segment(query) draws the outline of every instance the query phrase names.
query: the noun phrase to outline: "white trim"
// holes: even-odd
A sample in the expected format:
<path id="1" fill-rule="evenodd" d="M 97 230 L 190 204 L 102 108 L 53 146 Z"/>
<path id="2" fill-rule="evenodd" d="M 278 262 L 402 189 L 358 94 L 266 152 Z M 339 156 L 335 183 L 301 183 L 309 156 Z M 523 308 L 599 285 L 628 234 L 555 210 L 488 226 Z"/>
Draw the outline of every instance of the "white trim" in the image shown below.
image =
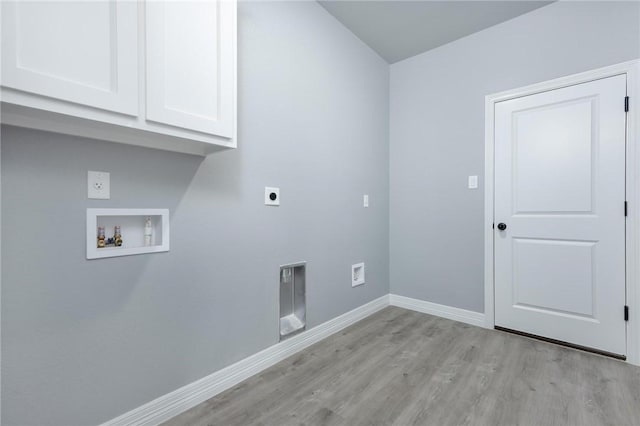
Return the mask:
<path id="1" fill-rule="evenodd" d="M 639 82 L 640 76 L 640 60 L 628 64 L 627 70 L 627 94 L 630 99 L 630 107 L 627 116 L 627 153 L 626 186 L 628 206 L 629 210 L 627 220 L 626 238 L 627 242 L 627 284 L 626 288 L 627 294 L 627 304 L 630 308 L 630 317 L 627 323 L 627 362 L 636 365 L 640 365 L 640 235 L 640 177 L 640 150 L 637 146 L 640 142 L 640 101 L 640 86 Z"/>
<path id="2" fill-rule="evenodd" d="M 494 217 L 494 108 L 496 103 L 515 98 L 622 74 L 627 74 L 627 93 L 630 98 L 630 110 L 627 116 L 627 200 L 629 204 L 629 215 L 627 220 L 627 303 L 630 307 L 630 319 L 627 325 L 627 362 L 640 366 L 640 301 L 639 275 L 640 235 L 640 208 L 636 208 L 640 203 L 640 185 L 637 181 L 640 177 L 640 149 L 635 149 L 640 141 L 639 117 L 640 105 L 640 87 L 637 82 L 640 77 L 640 59 L 589 71 L 487 96 L 485 100 L 485 218 L 484 222 L 485 232 L 485 328 L 495 328 L 494 307 L 494 233 L 493 229 Z"/>
<path id="3" fill-rule="evenodd" d="M 1 413 L 2 411 L 1 405 L 2 397 L 1 387 L 2 381 L 2 372 L 1 374 L 2 368 L 0 370 L 0 426 L 2 417 Z M 2 346 L 1 344 L 2 340 L 2 332 L 1 319 L 0 322 L 0 367 L 1 367 L 2 363 L 1 357 L 2 350 Z M 2 197 L 1 196 L 1 178 L 0 181 L 0 224 L 2 223 L 1 219 L 2 213 L 1 215 L 2 210 L 1 201 Z M 0 295 L 2 294 L 2 286 L 1 279 L 2 275 L 1 260 L 0 263 Z M 2 152 L 1 147 L 2 143 L 1 132 L 0 134 L 0 153 Z M 1 312 L 1 305 L 2 307 L 1 299 L 1 295 L 0 297 L 0 318 L 2 317 Z M 1 234 L 2 234 L 0 225 L 0 241 L 2 241 Z M 2 259 L 1 251 L 1 243 L 0 246 L 0 259 Z M 1 163 L 1 153 L 0 155 L 0 165 Z M 1 62 L 0 64 L 0 70 L 1 68 Z M 0 177 L 1 175 L 1 169 L 0 171 Z M 0 20 L 1 22 L 1 15 Z"/>
<path id="4" fill-rule="evenodd" d="M 484 271 L 485 301 L 484 305 L 485 327 L 493 329 L 495 325 L 494 308 L 494 228 L 494 215 L 494 106 L 495 102 L 491 96 L 487 96 L 485 102 L 485 192 L 484 196 L 485 202 L 484 229 Z"/>
<path id="5" fill-rule="evenodd" d="M 272 346 L 212 374 L 147 403 L 103 424 L 102 426 L 131 425 L 156 425 L 168 420 L 185 411 L 232 387 L 246 379 L 323 339 L 381 310 L 389 305 L 389 295 L 385 295 L 366 304 L 304 332 Z"/>
<path id="6" fill-rule="evenodd" d="M 484 327 L 485 323 L 485 315 L 481 313 L 434 303 L 417 299 L 402 296 L 393 294 L 389 294 L 390 305 L 399 307 L 444 318 L 469 324 L 480 327 Z"/>
<path id="7" fill-rule="evenodd" d="M 170 250 L 170 234 L 169 209 L 130 209 L 108 208 L 88 208 L 86 214 L 86 257 L 88 260 L 150 253 L 167 252 Z M 97 248 L 96 243 L 96 231 L 98 223 L 98 216 L 140 216 L 140 226 L 142 229 L 143 219 L 146 216 L 160 216 L 160 222 L 162 239 L 162 243 L 157 245 L 136 247 L 111 247 Z"/>

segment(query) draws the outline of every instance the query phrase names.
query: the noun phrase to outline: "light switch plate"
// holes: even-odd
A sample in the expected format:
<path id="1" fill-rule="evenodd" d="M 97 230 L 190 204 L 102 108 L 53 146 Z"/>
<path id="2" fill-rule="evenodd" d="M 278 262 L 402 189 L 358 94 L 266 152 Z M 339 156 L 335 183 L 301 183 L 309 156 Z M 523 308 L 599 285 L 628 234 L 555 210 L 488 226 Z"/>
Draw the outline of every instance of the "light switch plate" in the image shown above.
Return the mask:
<path id="1" fill-rule="evenodd" d="M 477 189 L 478 187 L 478 176 L 469 176 L 468 179 L 468 188 L 471 189 Z"/>
<path id="2" fill-rule="evenodd" d="M 366 193 L 363 197 L 363 207 L 367 208 L 368 206 L 369 208 L 369 197 Z"/>
<path id="3" fill-rule="evenodd" d="M 280 205 L 280 201 L 279 188 L 275 187 L 265 187 L 265 194 L 264 201 L 265 205 L 272 206 L 278 206 Z"/>
<path id="4" fill-rule="evenodd" d="M 88 199 L 110 199 L 110 173 L 106 172 L 92 171 L 88 171 Z"/>

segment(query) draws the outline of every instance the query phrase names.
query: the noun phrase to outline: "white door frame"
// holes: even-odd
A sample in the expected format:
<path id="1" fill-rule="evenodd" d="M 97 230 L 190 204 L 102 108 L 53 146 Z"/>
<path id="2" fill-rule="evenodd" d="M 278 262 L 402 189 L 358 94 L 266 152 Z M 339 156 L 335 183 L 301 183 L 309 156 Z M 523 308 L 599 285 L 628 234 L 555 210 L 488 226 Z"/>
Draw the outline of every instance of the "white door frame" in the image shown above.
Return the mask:
<path id="1" fill-rule="evenodd" d="M 622 74 L 627 74 L 627 94 L 630 99 L 630 107 L 627 116 L 626 196 L 628 204 L 628 215 L 626 223 L 626 300 L 630 311 L 629 320 L 626 324 L 627 362 L 640 366 L 640 181 L 640 148 L 636 146 L 640 143 L 640 85 L 640 59 L 593 70 L 486 96 L 485 101 L 485 208 L 484 233 L 485 245 L 484 249 L 485 267 L 485 327 L 493 329 L 495 325 L 494 296 L 494 123 L 495 104 L 502 101 Z M 624 100 L 620 99 L 620 107 L 623 112 Z M 622 305 L 619 314 L 623 315 Z"/>

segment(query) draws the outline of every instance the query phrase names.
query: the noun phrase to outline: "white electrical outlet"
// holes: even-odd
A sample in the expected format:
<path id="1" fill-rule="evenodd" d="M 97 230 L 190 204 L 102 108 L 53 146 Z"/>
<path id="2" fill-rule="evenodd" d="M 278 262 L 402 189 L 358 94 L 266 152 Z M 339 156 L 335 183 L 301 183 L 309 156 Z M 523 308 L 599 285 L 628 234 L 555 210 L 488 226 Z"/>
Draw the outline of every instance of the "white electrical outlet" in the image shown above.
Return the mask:
<path id="1" fill-rule="evenodd" d="M 88 171 L 88 199 L 110 199 L 110 173 L 106 172 Z"/>
<path id="2" fill-rule="evenodd" d="M 368 206 L 369 208 L 369 197 L 366 193 L 363 197 L 363 207 L 367 208 Z"/>
<path id="3" fill-rule="evenodd" d="M 365 282 L 365 264 L 363 263 L 360 263 L 352 265 L 352 287 L 357 287 L 355 286 L 363 285 Z"/>
<path id="4" fill-rule="evenodd" d="M 279 188 L 275 187 L 265 187 L 265 194 L 264 201 L 265 205 L 274 206 L 278 206 L 280 205 L 280 201 Z"/>

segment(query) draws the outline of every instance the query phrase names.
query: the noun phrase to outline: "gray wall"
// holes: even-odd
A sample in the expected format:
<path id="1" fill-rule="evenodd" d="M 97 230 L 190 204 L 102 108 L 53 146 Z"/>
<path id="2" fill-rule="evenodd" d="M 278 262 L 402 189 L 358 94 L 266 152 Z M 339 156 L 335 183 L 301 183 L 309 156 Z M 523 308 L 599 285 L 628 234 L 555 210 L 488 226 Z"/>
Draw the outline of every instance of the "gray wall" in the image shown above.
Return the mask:
<path id="1" fill-rule="evenodd" d="M 489 94 L 640 57 L 640 2 L 558 2 L 436 49 L 395 64 L 391 66 L 390 149 L 390 280 L 392 293 L 479 312 L 483 312 L 483 253 L 484 97 Z M 480 175 L 480 190 L 466 189 L 468 175 Z"/>
<path id="2" fill-rule="evenodd" d="M 278 342 L 278 281 L 280 264 L 307 260 L 308 326 L 312 327 L 388 293 L 388 65 L 314 2 L 284 2 L 239 4 L 239 149 L 202 158 L 10 127 L 2 127 L 2 424 L 7 425 L 83 425 L 103 422 Z M 170 253 L 85 261 L 85 209 L 89 207 L 154 207 L 171 209 L 171 249 Z M 86 170 L 111 171 L 111 201 L 86 200 Z M 350 264 L 366 261 L 366 285 L 355 288 L 350 287 Z M 264 186 L 280 186 L 282 205 L 278 208 L 263 206 Z M 362 194 L 370 194 L 370 208 L 362 208 Z"/>

